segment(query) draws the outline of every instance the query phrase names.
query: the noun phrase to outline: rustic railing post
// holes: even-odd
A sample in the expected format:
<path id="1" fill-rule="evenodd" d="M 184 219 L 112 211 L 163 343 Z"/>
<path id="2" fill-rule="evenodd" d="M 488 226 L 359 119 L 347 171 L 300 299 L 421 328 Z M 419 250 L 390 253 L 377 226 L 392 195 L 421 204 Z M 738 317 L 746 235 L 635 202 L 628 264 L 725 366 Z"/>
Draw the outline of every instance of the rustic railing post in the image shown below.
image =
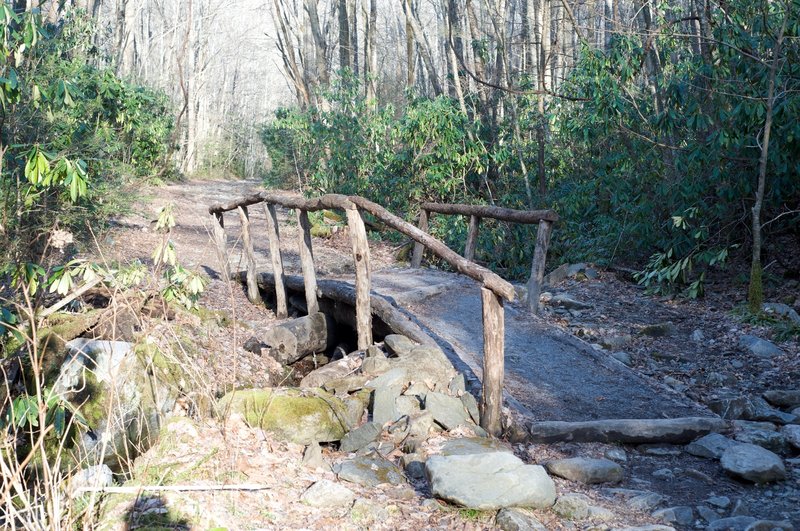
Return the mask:
<path id="1" fill-rule="evenodd" d="M 539 300 L 543 281 L 546 262 L 546 256 L 552 230 L 552 222 L 544 220 L 540 220 L 538 227 L 537 236 L 532 263 L 531 274 L 528 284 L 528 304 L 532 313 L 538 313 L 539 307 Z"/>
<path id="2" fill-rule="evenodd" d="M 412 257 L 411 266 L 413 268 L 419 268 L 421 265 L 425 247 L 421 242 L 415 240 Z M 418 228 L 422 231 L 428 233 L 428 222 L 429 214 L 427 210 L 421 208 L 419 218 Z"/>
<path id="3" fill-rule="evenodd" d="M 261 296 L 258 288 L 255 256 L 250 231 L 250 224 L 247 206 L 241 206 L 237 208 L 241 225 L 243 250 L 245 254 L 247 290 L 248 299 L 253 303 L 261 302 Z"/>
<path id="4" fill-rule="evenodd" d="M 372 317 L 370 305 L 370 253 L 365 226 L 359 210 L 353 204 L 346 212 L 352 247 L 355 269 L 356 307 L 356 324 L 358 339 L 358 349 L 366 349 L 372 345 Z"/>
<path id="5" fill-rule="evenodd" d="M 284 319 L 288 317 L 288 309 L 282 256 L 280 246 L 280 239 L 277 215 L 275 205 L 268 203 L 264 203 L 264 209 L 266 218 L 271 259 L 275 281 L 276 303 L 277 301 L 276 314 L 277 318 Z"/>
<path id="6" fill-rule="evenodd" d="M 311 235 L 311 228 L 307 211 L 298 208 L 297 213 L 298 223 L 301 229 L 300 233 L 299 250 L 301 264 L 304 280 L 307 309 L 309 315 L 314 314 L 319 312 L 319 304 L 317 298 L 317 285 L 313 254 Z"/>
<path id="7" fill-rule="evenodd" d="M 214 242 L 218 260 L 222 269 L 222 279 L 226 281 L 230 280 L 230 271 L 226 246 L 226 237 L 224 227 L 224 218 L 222 212 L 215 212 L 213 215 L 212 230 L 212 235 Z"/>
<path id="8" fill-rule="evenodd" d="M 483 360 L 483 386 L 482 390 L 480 423 L 481 427 L 493 436 L 501 435 L 501 412 L 503 396 L 504 362 L 504 309 L 502 299 L 488 288 L 482 287 L 481 292 L 484 347 Z"/>
<path id="9" fill-rule="evenodd" d="M 473 262 L 477 244 L 479 226 L 481 218 L 475 215 L 470 215 L 469 225 L 465 247 L 464 258 Z"/>

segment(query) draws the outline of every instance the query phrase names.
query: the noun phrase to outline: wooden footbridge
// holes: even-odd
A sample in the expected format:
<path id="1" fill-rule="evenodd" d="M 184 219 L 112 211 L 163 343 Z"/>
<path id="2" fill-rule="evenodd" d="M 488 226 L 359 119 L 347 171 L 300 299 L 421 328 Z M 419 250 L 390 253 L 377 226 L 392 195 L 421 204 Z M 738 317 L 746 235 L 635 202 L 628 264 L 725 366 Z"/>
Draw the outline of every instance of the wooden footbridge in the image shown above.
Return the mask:
<path id="1" fill-rule="evenodd" d="M 409 328 L 404 319 L 390 316 L 391 310 L 371 296 L 370 250 L 362 213 L 369 213 L 377 220 L 411 238 L 415 243 L 412 261 L 412 267 L 420 267 L 425 248 L 442 259 L 457 271 L 481 284 L 483 339 L 483 390 L 481 400 L 481 425 L 488 432 L 497 435 L 501 430 L 500 414 L 503 395 L 505 335 L 504 301 L 512 301 L 515 296 L 514 287 L 495 273 L 473 262 L 480 222 L 483 217 L 518 223 L 538 223 L 539 227 L 529 283 L 529 306 L 532 312 L 537 311 L 548 246 L 553 224 L 559 218 L 553 210 L 524 211 L 488 206 L 423 203 L 418 228 L 363 197 L 331 194 L 309 199 L 264 192 L 224 204 L 213 205 L 208 210 L 214 218 L 214 239 L 221 263 L 227 267 L 227 251 L 223 213 L 236 210 L 241 224 L 241 237 L 246 260 L 246 280 L 248 297 L 253 303 L 261 300 L 248 208 L 260 204 L 265 210 L 277 305 L 276 314 L 280 319 L 288 316 L 287 279 L 284 271 L 276 206 L 294 209 L 301 229 L 299 247 L 306 304 L 309 314 L 319 312 L 320 284 L 317 279 L 312 249 L 311 228 L 307 212 L 327 209 L 344 211 L 350 234 L 355 271 L 355 302 L 358 349 L 365 349 L 373 343 L 373 300 L 384 308 L 378 309 L 384 320 L 399 324 L 401 328 Z M 464 257 L 460 255 L 427 232 L 429 218 L 432 213 L 468 216 L 470 221 Z M 328 292 L 336 291 L 329 284 Z"/>
<path id="2" fill-rule="evenodd" d="M 326 195 L 310 199 L 264 192 L 208 208 L 213 220 L 215 246 L 226 276 L 230 276 L 224 213 L 236 211 L 241 233 L 229 235 L 241 242 L 247 270 L 233 274 L 246 284 L 249 299 L 255 303 L 262 302 L 259 287 L 275 292 L 277 317 L 287 318 L 291 293 L 303 293 L 308 314 L 320 313 L 320 303 L 342 303 L 355 310 L 355 318 L 347 323 L 357 331 L 359 349 L 367 348 L 373 341 L 373 329 L 390 334 L 383 325 L 420 343 L 434 343 L 443 348 L 468 376 L 481 376 L 481 427 L 496 436 L 501 430 L 501 407 L 504 399 L 549 431 L 553 421 L 578 421 L 579 430 L 586 430 L 580 422 L 604 419 L 676 419 L 689 416 L 688 425 L 693 427 L 697 416 L 704 427 L 713 415 L 707 409 L 647 378 L 637 374 L 604 353 L 532 316 L 537 309 L 548 243 L 557 216 L 552 210 L 522 211 L 495 207 L 422 203 L 418 226 L 412 225 L 373 202 L 358 196 Z M 497 275 L 472 261 L 480 222 L 483 217 L 518 223 L 538 223 L 538 232 L 528 288 L 528 305 L 504 304 L 515 299 L 515 287 Z M 308 213 L 325 209 L 344 211 L 349 229 L 355 274 L 354 283 L 317 278 Z M 363 215 L 367 213 L 387 226 L 411 238 L 415 243 L 411 268 L 370 271 L 370 252 Z M 470 221 L 466 248 L 463 257 L 426 232 L 432 214 L 468 216 Z M 294 209 L 300 229 L 298 245 L 302 276 L 285 274 L 276 207 Z M 249 209 L 259 204 L 265 212 L 272 273 L 258 273 Z M 425 249 L 448 263 L 459 275 L 420 267 Z M 641 426 L 641 420 L 628 420 L 635 426 Z M 531 435 L 537 429 L 530 423 Z"/>

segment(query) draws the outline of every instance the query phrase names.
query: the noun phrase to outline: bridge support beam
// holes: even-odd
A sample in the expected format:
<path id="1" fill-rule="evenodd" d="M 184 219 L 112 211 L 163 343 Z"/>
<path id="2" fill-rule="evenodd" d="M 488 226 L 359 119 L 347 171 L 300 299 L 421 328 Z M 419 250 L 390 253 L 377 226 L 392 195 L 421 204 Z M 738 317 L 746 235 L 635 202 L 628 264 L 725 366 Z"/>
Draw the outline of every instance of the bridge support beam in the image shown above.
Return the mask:
<path id="1" fill-rule="evenodd" d="M 303 210 L 297 210 L 298 223 L 301 230 L 300 234 L 299 249 L 300 258 L 305 287 L 305 294 L 307 306 L 307 310 L 309 315 L 319 312 L 319 305 L 317 297 L 317 283 L 313 255 L 311 235 L 311 225 L 309 220 L 307 211 Z"/>
<path id="2" fill-rule="evenodd" d="M 359 210 L 353 205 L 345 210 L 350 234 L 355 271 L 356 307 L 356 324 L 359 350 L 366 349 L 372 345 L 372 315 L 370 305 L 370 251 L 365 226 Z"/>
<path id="3" fill-rule="evenodd" d="M 493 436 L 499 436 L 501 432 L 501 415 L 503 396 L 504 362 L 504 311 L 503 300 L 492 291 L 482 286 L 481 292 L 484 348 L 483 359 L 483 384 L 481 402 L 481 414 L 480 423 L 481 427 Z"/>
<path id="4" fill-rule="evenodd" d="M 550 240 L 552 229 L 552 222 L 543 220 L 538 223 L 537 237 L 532 264 L 531 275 L 528 284 L 528 304 L 530 309 L 533 314 L 537 314 L 539 310 L 539 302 L 544 276 L 546 261 L 546 256 Z"/>
<path id="5" fill-rule="evenodd" d="M 256 279 L 256 264 L 254 251 L 250 229 L 250 222 L 247 207 L 241 206 L 237 208 L 239 214 L 241 226 L 243 250 L 245 257 L 247 276 L 247 293 L 249 301 L 254 304 L 262 302 Z"/>
<path id="6" fill-rule="evenodd" d="M 288 309 L 282 256 L 280 246 L 280 239 L 277 214 L 276 209 L 274 204 L 264 203 L 264 209 L 267 221 L 268 237 L 270 249 L 270 255 L 275 278 L 276 306 L 276 315 L 278 319 L 286 319 L 288 316 Z"/>
<path id="7" fill-rule="evenodd" d="M 212 226 L 212 236 L 215 244 L 215 248 L 220 266 L 222 279 L 226 282 L 230 279 L 230 272 L 227 249 L 226 248 L 226 238 L 224 226 L 224 218 L 222 212 L 216 212 L 211 216 L 213 217 Z"/>

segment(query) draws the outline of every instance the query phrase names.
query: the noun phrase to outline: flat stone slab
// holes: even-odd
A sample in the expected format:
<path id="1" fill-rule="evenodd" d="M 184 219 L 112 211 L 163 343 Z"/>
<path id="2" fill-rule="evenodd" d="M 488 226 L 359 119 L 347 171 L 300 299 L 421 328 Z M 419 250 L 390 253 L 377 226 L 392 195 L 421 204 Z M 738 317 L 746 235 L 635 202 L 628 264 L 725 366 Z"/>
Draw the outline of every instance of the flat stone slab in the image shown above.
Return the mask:
<path id="1" fill-rule="evenodd" d="M 348 488 L 338 483 L 323 479 L 316 482 L 301 495 L 301 502 L 312 507 L 338 507 L 351 505 L 355 498 L 355 494 Z"/>
<path id="2" fill-rule="evenodd" d="M 389 461 L 380 457 L 360 456 L 355 458 L 343 461 L 334 467 L 334 470 L 340 479 L 368 487 L 373 487 L 386 483 L 394 485 L 398 485 L 404 482 L 402 474 L 398 467 Z"/>
<path id="3" fill-rule="evenodd" d="M 505 306 L 505 384 L 508 392 L 526 412 L 541 420 L 569 420 L 711 416 L 708 410 L 675 393 L 668 392 L 651 380 L 637 374 L 603 353 L 596 352 L 590 345 L 531 316 L 527 307 L 508 302 Z M 394 302 L 431 334 L 445 349 L 460 370 L 468 370 L 480 378 L 483 352 L 482 315 L 479 284 L 463 276 L 425 268 L 417 269 L 390 268 L 372 274 L 372 290 Z"/>

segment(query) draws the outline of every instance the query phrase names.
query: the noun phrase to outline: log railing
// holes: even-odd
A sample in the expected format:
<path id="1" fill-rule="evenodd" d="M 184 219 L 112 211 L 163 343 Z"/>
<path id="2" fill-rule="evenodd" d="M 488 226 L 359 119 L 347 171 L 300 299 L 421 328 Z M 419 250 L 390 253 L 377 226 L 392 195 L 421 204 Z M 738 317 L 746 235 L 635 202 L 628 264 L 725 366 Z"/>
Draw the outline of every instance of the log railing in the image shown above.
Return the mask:
<path id="1" fill-rule="evenodd" d="M 530 224 L 538 223 L 538 229 L 531 269 L 531 274 L 528 284 L 528 303 L 530 310 L 534 313 L 538 313 L 541 288 L 544 276 L 547 249 L 549 244 L 553 223 L 559 219 L 558 214 L 552 210 L 540 210 L 524 211 L 492 206 L 457 204 L 422 203 L 420 211 L 419 222 L 419 228 L 427 232 L 431 213 L 436 213 L 450 215 L 461 215 L 469 217 L 469 225 L 464 254 L 465 259 L 473 261 L 477 245 L 479 226 L 482 218 L 488 218 L 515 223 Z M 424 249 L 422 244 L 416 243 L 413 251 L 411 265 L 416 268 L 421 266 Z"/>
<path id="2" fill-rule="evenodd" d="M 481 426 L 488 432 L 496 435 L 500 434 L 504 362 L 504 300 L 513 301 L 515 293 L 513 286 L 493 272 L 456 253 L 426 231 L 426 225 L 421 222 L 419 228 L 394 215 L 381 206 L 362 197 L 331 194 L 309 199 L 265 192 L 256 194 L 225 204 L 215 204 L 208 209 L 213 218 L 213 236 L 223 268 L 223 273 L 229 277 L 224 220 L 224 212 L 236 210 L 242 226 L 242 242 L 247 270 L 245 274 L 248 296 L 253 303 L 260 300 L 250 216 L 247 208 L 262 202 L 266 217 L 268 239 L 273 270 L 277 305 L 276 314 L 280 319 L 288 316 L 286 281 L 280 247 L 280 235 L 275 205 L 296 210 L 300 232 L 298 244 L 308 314 L 319 312 L 318 293 L 308 212 L 326 209 L 343 210 L 347 219 L 355 268 L 355 299 L 358 348 L 365 349 L 372 344 L 372 314 L 370 292 L 370 253 L 362 212 L 367 212 L 386 225 L 410 237 L 420 249 L 419 256 L 425 247 L 459 272 L 481 283 L 484 346 L 483 367 L 483 386 L 481 404 Z M 425 205 L 422 212 L 441 212 L 443 208 L 450 208 L 446 213 L 463 213 L 478 217 L 493 217 L 521 222 L 539 222 L 542 234 L 542 222 L 549 224 L 558 217 L 552 212 L 522 212 L 505 209 L 487 210 L 468 210 L 473 208 L 490 209 L 495 207 L 467 207 L 463 205 Z M 477 229 L 476 220 L 472 241 L 473 250 Z M 506 217 L 498 217 L 497 210 L 506 212 Z"/>

